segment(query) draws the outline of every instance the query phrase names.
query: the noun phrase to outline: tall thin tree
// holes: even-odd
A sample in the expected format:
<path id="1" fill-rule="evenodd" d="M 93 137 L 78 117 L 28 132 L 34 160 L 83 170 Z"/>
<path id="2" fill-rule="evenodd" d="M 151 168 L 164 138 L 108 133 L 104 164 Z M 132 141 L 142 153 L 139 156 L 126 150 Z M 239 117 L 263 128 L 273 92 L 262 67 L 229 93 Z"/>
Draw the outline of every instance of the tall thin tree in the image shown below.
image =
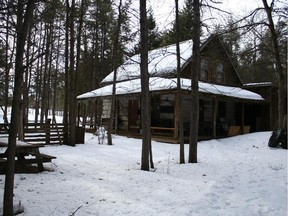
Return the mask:
<path id="1" fill-rule="evenodd" d="M 108 127 L 108 145 L 112 145 L 112 133 L 114 117 L 115 112 L 116 92 L 116 83 L 117 71 L 117 67 L 116 65 L 117 61 L 116 59 L 118 55 L 118 49 L 119 37 L 121 28 L 122 16 L 122 0 L 119 1 L 118 10 L 118 15 L 116 31 L 115 30 L 114 38 L 112 54 L 112 58 L 113 64 L 112 62 L 113 72 L 113 78 L 112 93 L 111 102 L 110 117 Z"/>
<path id="2" fill-rule="evenodd" d="M 198 76 L 200 68 L 200 4 L 199 0 L 193 0 L 193 12 L 194 16 L 192 21 L 193 25 L 193 35 L 192 33 L 193 46 L 192 50 L 193 56 L 192 62 L 191 79 L 191 98 L 192 102 L 191 113 L 190 129 L 189 150 L 189 155 L 188 162 L 191 163 L 197 163 L 197 149 L 198 135 L 199 113 L 199 103 L 198 88 L 199 90 L 198 81 Z"/>
<path id="3" fill-rule="evenodd" d="M 14 40 L 12 44 L 13 48 L 12 50 L 9 55 L 9 47 L 10 46 L 9 41 L 9 36 L 11 33 L 11 28 L 9 23 L 10 17 L 10 7 L 7 7 L 6 22 L 6 23 L 5 44 L 5 79 L 4 83 L 5 88 L 4 93 L 4 102 L 5 106 L 3 114 L 4 123 L 8 124 L 8 120 L 7 116 L 8 110 L 9 90 L 9 74 L 11 67 L 12 57 L 15 55 L 13 54 L 14 52 L 15 43 Z M 10 59 L 9 61 L 9 56 L 10 54 Z"/>
<path id="4" fill-rule="evenodd" d="M 70 5 L 69 0 L 66 0 L 66 12 L 65 31 L 65 91 L 64 106 L 63 119 L 63 123 L 66 124 L 68 123 L 69 102 L 69 32 L 70 14 Z M 66 130 L 67 133 L 67 127 L 65 130 Z"/>
<path id="5" fill-rule="evenodd" d="M 141 60 L 140 64 L 141 78 L 141 108 L 142 130 L 142 149 L 141 166 L 141 170 L 149 171 L 149 155 L 151 143 L 151 106 L 149 90 L 149 84 L 148 61 L 148 42 L 147 44 L 148 38 L 147 17 L 146 4 L 146 0 L 140 0 L 140 46 L 141 50 L 140 55 Z"/>
<path id="6" fill-rule="evenodd" d="M 276 70 L 278 85 L 278 125 L 280 128 L 283 127 L 283 123 L 285 112 L 285 93 L 284 87 L 285 84 L 284 71 L 281 60 L 278 41 L 272 14 L 273 10 L 274 1 L 272 1 L 270 6 L 268 5 L 267 0 L 262 0 L 264 7 L 268 20 L 268 24 L 271 40 L 275 62 Z"/>
<path id="7" fill-rule="evenodd" d="M 180 164 L 185 163 L 185 159 L 184 142 L 183 122 L 182 112 L 181 97 L 182 99 L 181 88 L 181 83 L 180 68 L 181 70 L 180 63 L 180 55 L 179 36 L 179 21 L 178 0 L 175 0 L 175 11 L 176 15 L 175 19 L 176 25 L 176 43 L 177 63 L 177 94 L 176 103 L 177 103 L 176 107 L 178 108 L 177 112 L 178 118 L 178 124 L 177 126 L 180 140 L 180 144 L 179 159 Z"/>
<path id="8" fill-rule="evenodd" d="M 71 6 L 70 9 L 69 25 L 70 35 L 70 54 L 69 75 L 69 145 L 74 146 L 75 146 L 76 122 L 76 80 L 75 59 L 75 40 L 74 23 L 76 10 L 75 7 L 75 0 L 72 0 Z"/>
<path id="9" fill-rule="evenodd" d="M 9 131 L 7 164 L 6 168 L 5 183 L 4 195 L 3 210 L 3 215 L 8 216 L 13 216 L 13 202 L 14 180 L 15 156 L 16 149 L 17 129 L 18 120 L 19 108 L 22 92 L 23 66 L 23 56 L 25 51 L 25 47 L 29 26 L 32 21 L 33 17 L 33 12 L 35 5 L 35 0 L 31 0 L 27 1 L 25 10 L 25 0 L 18 0 L 17 7 L 17 23 L 16 27 L 17 35 L 15 67 L 15 75 L 13 96 L 12 107 L 11 119 Z"/>

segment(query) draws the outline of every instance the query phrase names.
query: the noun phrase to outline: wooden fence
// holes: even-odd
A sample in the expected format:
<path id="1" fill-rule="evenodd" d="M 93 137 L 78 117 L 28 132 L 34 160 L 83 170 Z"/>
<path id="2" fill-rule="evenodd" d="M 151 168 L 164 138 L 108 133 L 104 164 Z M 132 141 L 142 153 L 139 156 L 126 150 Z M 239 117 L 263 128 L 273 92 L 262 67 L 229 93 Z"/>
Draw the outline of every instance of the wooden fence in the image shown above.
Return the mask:
<path id="1" fill-rule="evenodd" d="M 24 125 L 23 131 L 24 135 L 24 139 L 23 141 L 28 143 L 35 144 L 52 145 L 54 144 L 59 145 L 64 144 L 68 144 L 69 136 L 69 129 L 68 125 L 60 123 L 55 124 L 45 123 L 42 124 L 38 123 L 29 123 Z M 76 127 L 76 144 L 83 143 L 84 143 L 84 131 L 85 129 L 80 127 Z M 0 124 L 0 136 L 7 136 L 8 134 L 9 129 L 9 125 L 5 124 Z"/>
<path id="2" fill-rule="evenodd" d="M 28 143 L 37 144 L 41 143 L 42 144 L 61 144 L 65 143 L 65 139 L 67 139 L 68 135 L 68 131 L 64 131 L 69 129 L 64 125 L 66 124 L 51 124 L 47 123 L 43 124 L 35 123 L 29 123 L 24 126 L 24 141 Z"/>

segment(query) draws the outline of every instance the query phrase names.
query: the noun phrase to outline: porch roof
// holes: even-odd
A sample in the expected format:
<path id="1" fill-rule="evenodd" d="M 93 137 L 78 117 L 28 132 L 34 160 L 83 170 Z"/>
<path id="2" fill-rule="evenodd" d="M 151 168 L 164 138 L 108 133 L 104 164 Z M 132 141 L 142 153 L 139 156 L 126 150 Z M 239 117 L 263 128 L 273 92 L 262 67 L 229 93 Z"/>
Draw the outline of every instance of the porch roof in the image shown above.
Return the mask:
<path id="1" fill-rule="evenodd" d="M 207 83 L 199 81 L 199 91 L 200 93 L 217 95 L 222 96 L 245 100 L 263 101 L 264 99 L 258 94 L 251 91 L 247 90 L 237 87 L 226 86 Z M 149 82 L 149 90 L 155 92 L 155 91 L 172 90 L 177 90 L 177 79 L 175 78 L 150 77 Z M 116 84 L 116 95 L 126 95 L 136 93 L 141 93 L 141 79 L 134 79 L 131 80 L 120 82 Z M 100 97 L 111 96 L 112 94 L 112 89 L 113 85 L 111 84 L 95 90 L 79 95 L 76 99 L 84 99 Z M 191 88 L 191 80 L 182 78 L 181 81 L 181 89 L 189 91 Z"/>

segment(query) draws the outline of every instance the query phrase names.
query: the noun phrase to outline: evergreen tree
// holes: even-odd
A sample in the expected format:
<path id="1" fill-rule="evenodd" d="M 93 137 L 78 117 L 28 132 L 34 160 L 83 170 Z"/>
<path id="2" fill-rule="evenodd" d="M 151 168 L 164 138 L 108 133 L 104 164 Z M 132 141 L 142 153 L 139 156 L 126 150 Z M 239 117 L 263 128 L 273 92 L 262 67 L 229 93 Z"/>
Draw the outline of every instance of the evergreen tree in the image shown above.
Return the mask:
<path id="1" fill-rule="evenodd" d="M 192 1 L 188 0 L 185 0 L 184 7 L 183 9 L 179 11 L 179 16 L 178 20 L 179 24 L 178 32 L 179 42 L 187 40 L 192 39 L 193 33 L 193 25 L 191 21 L 193 18 L 193 6 Z M 177 26 L 175 21 L 174 21 L 171 29 L 167 31 L 162 33 L 161 40 L 161 46 L 169 45 L 175 43 L 176 43 L 176 38 Z"/>
<path id="2" fill-rule="evenodd" d="M 160 45 L 159 35 L 158 28 L 156 24 L 156 22 L 153 14 L 153 10 L 151 9 L 150 9 L 147 17 L 148 35 L 148 50 L 151 50 L 159 47 Z"/>
<path id="3" fill-rule="evenodd" d="M 147 38 L 148 50 L 152 50 L 160 47 L 161 45 L 161 39 L 160 34 L 157 27 L 153 12 L 152 8 L 151 7 L 148 11 L 147 18 L 147 24 L 148 34 Z M 136 54 L 140 53 L 140 43 L 139 43 L 135 45 L 134 50 L 132 54 Z"/>
<path id="4" fill-rule="evenodd" d="M 275 60 L 270 40 L 270 34 L 268 30 L 267 30 L 256 36 L 250 41 L 246 43 L 244 47 L 239 53 L 239 71 L 243 74 L 242 78 L 244 83 L 249 82 L 263 82 L 272 81 L 276 86 L 277 84 L 276 74 L 275 67 Z M 287 23 L 283 22 L 279 22 L 275 27 L 278 36 L 280 55 L 281 60 L 287 68 L 287 63 L 285 59 L 287 59 L 287 45 L 286 41 L 287 29 Z"/>
<path id="5" fill-rule="evenodd" d="M 109 0 L 108 1 L 96 0 L 90 0 L 87 5 L 88 9 L 84 18 L 83 29 L 83 46 L 81 64 L 79 71 L 80 71 L 79 78 L 79 82 L 87 84 L 79 86 L 78 94 L 92 90 L 99 87 L 100 83 L 103 79 L 106 76 L 113 71 L 113 42 L 114 34 L 117 28 L 117 14 L 113 7 L 113 1 Z M 119 35 L 118 52 L 119 57 L 115 63 L 118 67 L 124 61 L 122 56 L 126 53 L 125 49 L 126 49 L 125 45 L 129 42 L 130 38 L 129 33 L 130 33 L 130 29 L 128 25 L 129 19 L 128 14 L 123 14 L 123 20 L 121 26 L 121 35 Z M 125 4 L 125 8 L 130 4 Z"/>
<path id="6" fill-rule="evenodd" d="M 220 34 L 225 47 L 227 52 L 231 56 L 234 61 L 235 59 L 234 63 L 236 63 L 237 57 L 240 50 L 240 44 L 241 34 L 239 30 L 239 28 L 235 21 L 234 21 L 232 16 L 231 15 L 228 19 L 228 22 L 226 26 L 225 24 L 225 29 L 223 30 L 216 31 L 216 34 Z"/>

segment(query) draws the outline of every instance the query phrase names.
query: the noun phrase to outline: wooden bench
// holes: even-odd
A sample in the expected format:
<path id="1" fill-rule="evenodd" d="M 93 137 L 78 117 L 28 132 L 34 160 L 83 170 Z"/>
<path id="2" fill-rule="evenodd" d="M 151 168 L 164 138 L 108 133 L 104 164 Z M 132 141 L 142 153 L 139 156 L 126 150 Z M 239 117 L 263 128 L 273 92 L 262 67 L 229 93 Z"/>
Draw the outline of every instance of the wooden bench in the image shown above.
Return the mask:
<path id="1" fill-rule="evenodd" d="M 49 155 L 40 153 L 39 148 L 44 147 L 44 145 L 34 144 L 30 144 L 22 142 L 17 142 L 16 146 L 15 159 L 15 168 L 18 166 L 25 167 L 26 165 L 33 164 L 37 164 L 38 169 L 38 173 L 44 171 L 43 163 L 50 162 L 51 162 L 52 159 L 56 159 L 56 157 Z M 5 170 L 6 162 L 7 162 L 8 150 L 7 145 L 8 147 L 8 141 L 2 142 L 0 140 L 0 147 L 2 147 L 6 148 L 6 149 L 4 153 L 0 153 L 0 171 L 2 174 Z M 26 157 L 29 156 L 31 157 Z"/>
<path id="2" fill-rule="evenodd" d="M 151 127 L 150 126 L 151 132 L 159 131 L 158 132 L 164 131 L 168 132 L 166 131 L 170 132 L 168 131 L 172 132 L 170 131 L 174 132 L 175 130 L 175 128 L 163 127 L 153 127 L 155 126 Z M 140 127 L 135 125 L 136 126 L 129 126 L 129 130 L 135 130 L 139 131 L 140 129 Z"/>
<path id="3" fill-rule="evenodd" d="M 151 131 L 173 131 L 174 133 L 175 129 L 175 128 L 161 127 L 151 127 Z"/>
<path id="4" fill-rule="evenodd" d="M 233 136 L 240 135 L 241 133 L 241 126 L 229 126 L 228 132 L 228 136 Z M 250 126 L 244 126 L 243 129 L 243 134 L 246 134 L 250 132 Z"/>
<path id="5" fill-rule="evenodd" d="M 42 153 L 40 154 L 42 162 L 44 163 L 51 162 L 53 158 L 54 159 L 57 159 L 57 157 L 45 154 Z"/>
<path id="6" fill-rule="evenodd" d="M 134 126 L 129 126 L 129 129 L 138 129 L 139 131 L 140 127 L 136 125 Z"/>
<path id="7" fill-rule="evenodd" d="M 140 132 L 140 126 L 136 125 L 132 125 L 128 126 L 128 131 L 132 131 L 138 133 Z"/>

